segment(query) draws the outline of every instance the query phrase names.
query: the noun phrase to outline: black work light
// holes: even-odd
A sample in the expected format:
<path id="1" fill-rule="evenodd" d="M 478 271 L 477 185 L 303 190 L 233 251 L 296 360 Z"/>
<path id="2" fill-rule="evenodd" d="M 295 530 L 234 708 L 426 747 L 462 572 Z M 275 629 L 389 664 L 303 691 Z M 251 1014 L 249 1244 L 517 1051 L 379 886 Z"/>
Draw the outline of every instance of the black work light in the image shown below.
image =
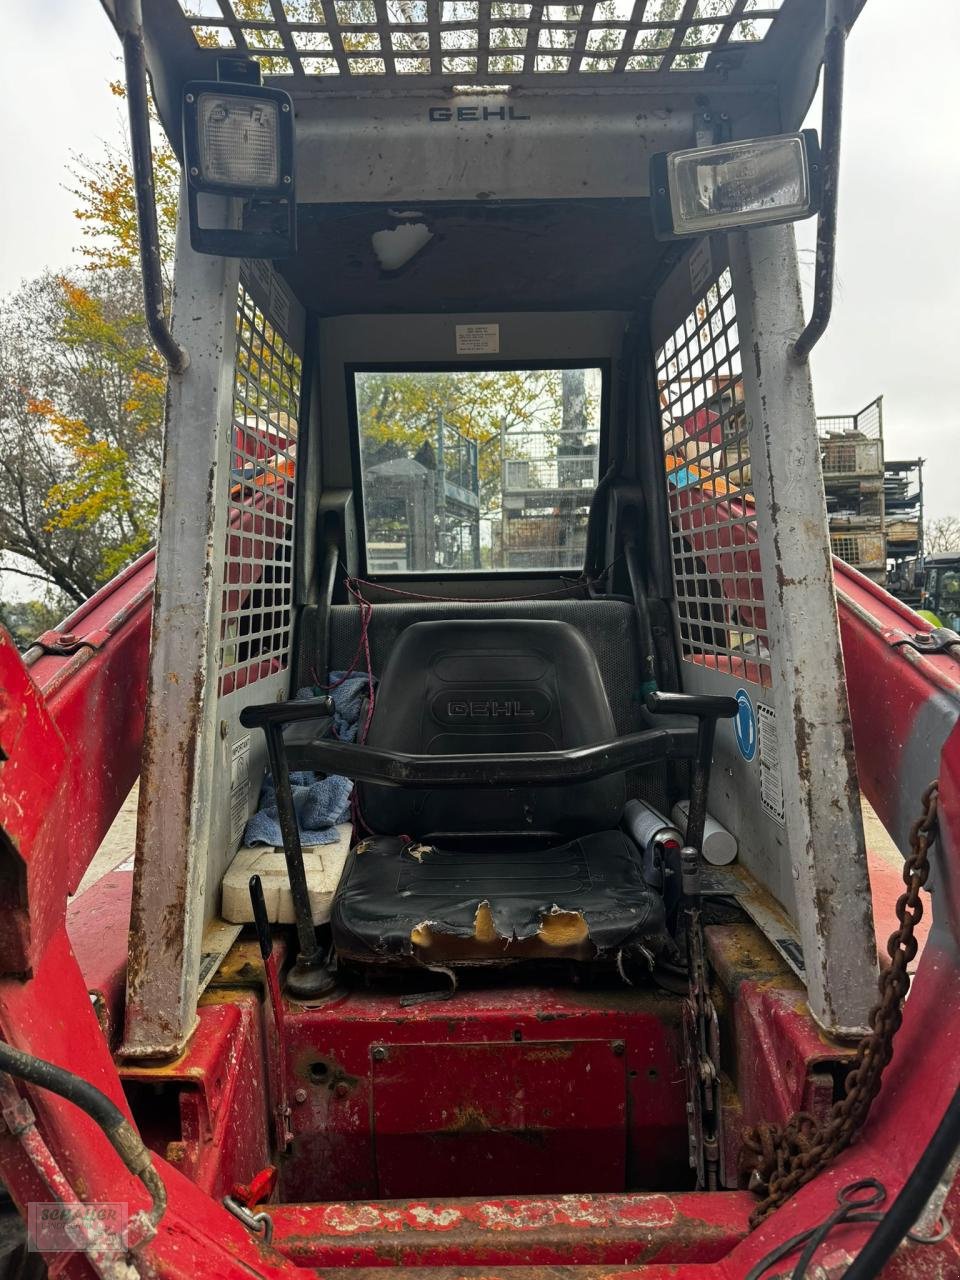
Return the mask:
<path id="1" fill-rule="evenodd" d="M 296 208 L 294 170 L 294 129 L 292 100 L 284 90 L 237 82 L 195 81 L 184 85 L 182 108 L 184 148 L 192 245 L 197 252 L 248 257 L 278 257 L 294 252 L 296 242 Z M 232 196 L 244 201 L 242 230 L 200 226 L 198 200 L 201 194 Z"/>
<path id="2" fill-rule="evenodd" d="M 819 145 L 815 129 L 799 133 L 738 141 L 653 155 L 650 168 L 651 202 L 656 238 L 669 239 L 705 235 L 719 230 L 793 221 L 809 216 L 819 209 L 822 183 Z"/>

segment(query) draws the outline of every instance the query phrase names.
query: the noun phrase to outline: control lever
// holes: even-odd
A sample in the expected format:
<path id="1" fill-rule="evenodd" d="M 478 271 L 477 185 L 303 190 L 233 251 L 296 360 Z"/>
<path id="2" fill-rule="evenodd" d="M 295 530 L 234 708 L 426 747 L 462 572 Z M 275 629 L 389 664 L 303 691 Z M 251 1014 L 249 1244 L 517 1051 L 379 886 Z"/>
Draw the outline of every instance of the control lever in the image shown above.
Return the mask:
<path id="1" fill-rule="evenodd" d="M 287 977 L 287 989 L 297 999 L 314 999 L 330 993 L 336 981 L 326 964 L 324 952 L 318 941 L 313 919 L 302 848 L 290 780 L 288 756 L 284 736 L 284 725 L 302 725 L 325 719 L 333 714 L 333 702 L 329 697 L 244 707 L 239 716 L 242 726 L 260 728 L 264 731 L 275 792 L 278 815 L 298 936 L 299 954 Z"/>
<path id="2" fill-rule="evenodd" d="M 692 766 L 687 826 L 685 836 L 685 845 L 695 848 L 702 857 L 702 845 L 707 812 L 707 801 L 717 719 L 732 718 L 738 714 L 738 703 L 734 697 L 721 695 L 653 692 L 647 695 L 646 708 L 652 714 L 667 714 L 693 716 L 698 719 L 697 749 Z"/>
<path id="3" fill-rule="evenodd" d="M 249 889 L 258 939 L 273 1016 L 277 1045 L 275 1058 L 274 1087 L 275 1119 L 277 1144 L 280 1151 L 286 1151 L 293 1142 L 293 1135 L 290 1125 L 290 1110 L 286 1093 L 286 1047 L 278 967 L 273 951 L 272 937 L 260 877 L 255 874 L 249 879 Z"/>

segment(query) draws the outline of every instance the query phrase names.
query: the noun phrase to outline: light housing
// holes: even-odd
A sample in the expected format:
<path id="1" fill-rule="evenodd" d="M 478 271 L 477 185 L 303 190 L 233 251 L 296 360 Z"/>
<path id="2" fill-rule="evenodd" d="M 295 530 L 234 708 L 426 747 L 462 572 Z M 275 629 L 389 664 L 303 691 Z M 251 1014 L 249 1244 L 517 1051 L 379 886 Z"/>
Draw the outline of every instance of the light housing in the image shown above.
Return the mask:
<path id="1" fill-rule="evenodd" d="M 294 116 L 292 100 L 284 90 L 231 81 L 193 81 L 184 86 L 182 104 L 184 150 L 192 246 L 200 252 L 247 257 L 280 257 L 295 250 L 296 214 L 294 154 Z M 199 217 L 199 195 L 235 196 L 243 201 L 242 229 L 202 226 Z"/>
<path id="2" fill-rule="evenodd" d="M 805 130 L 800 133 L 722 143 L 710 146 L 654 155 L 651 160 L 651 206 L 657 239 L 672 239 L 705 235 L 719 230 L 789 222 L 809 216 L 819 209 L 821 194 L 821 162 L 816 130 Z"/>

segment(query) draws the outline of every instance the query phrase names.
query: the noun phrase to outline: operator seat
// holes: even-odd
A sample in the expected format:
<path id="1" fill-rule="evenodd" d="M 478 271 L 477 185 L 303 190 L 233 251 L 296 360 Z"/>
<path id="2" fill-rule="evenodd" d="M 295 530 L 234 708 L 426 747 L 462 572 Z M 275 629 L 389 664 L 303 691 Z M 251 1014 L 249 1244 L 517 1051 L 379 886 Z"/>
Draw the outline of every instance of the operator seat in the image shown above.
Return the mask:
<path id="1" fill-rule="evenodd" d="M 374 835 L 358 843 L 349 855 L 331 910 L 332 937 L 339 958 L 366 964 L 484 965 L 553 957 L 585 962 L 614 956 L 627 946 L 656 954 L 667 945 L 662 898 L 644 883 L 639 852 L 618 826 L 624 802 L 624 775 L 613 774 L 593 781 L 564 785 L 472 789 L 466 776 L 463 789 L 411 790 L 368 783 L 357 785 L 360 814 Z M 594 654 L 578 630 L 562 621 L 504 618 L 493 620 L 440 620 L 415 623 L 401 633 L 382 674 L 367 740 L 369 748 L 429 755 L 504 754 L 563 750 L 613 740 L 616 731 Z"/>

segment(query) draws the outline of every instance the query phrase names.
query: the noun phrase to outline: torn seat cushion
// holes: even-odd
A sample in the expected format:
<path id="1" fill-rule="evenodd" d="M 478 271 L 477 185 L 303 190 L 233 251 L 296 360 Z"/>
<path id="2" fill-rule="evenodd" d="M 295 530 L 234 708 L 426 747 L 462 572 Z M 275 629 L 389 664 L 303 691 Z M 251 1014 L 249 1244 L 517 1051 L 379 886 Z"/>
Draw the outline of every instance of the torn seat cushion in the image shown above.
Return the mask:
<path id="1" fill-rule="evenodd" d="M 524 849 L 474 841 L 470 848 L 444 847 L 381 836 L 360 843 L 349 855 L 331 910 L 333 940 L 339 957 L 365 963 L 471 965 L 549 958 L 588 961 L 614 956 L 625 946 L 641 944 L 656 955 L 666 942 L 662 899 L 644 884 L 638 852 L 622 832 L 613 830 L 582 836 L 558 846 Z"/>
<path id="2" fill-rule="evenodd" d="M 594 654 L 582 635 L 565 621 L 501 618 L 489 620 L 444 619 L 414 623 L 401 632 L 382 673 L 367 743 L 377 749 L 434 755 L 545 752 L 581 747 L 616 738 L 617 732 Z M 564 837 L 618 826 L 624 801 L 624 776 L 617 774 L 585 783 L 497 789 L 409 790 L 365 783 L 359 789 L 360 806 L 366 824 L 377 833 L 426 837 L 449 832 L 549 832 Z"/>

